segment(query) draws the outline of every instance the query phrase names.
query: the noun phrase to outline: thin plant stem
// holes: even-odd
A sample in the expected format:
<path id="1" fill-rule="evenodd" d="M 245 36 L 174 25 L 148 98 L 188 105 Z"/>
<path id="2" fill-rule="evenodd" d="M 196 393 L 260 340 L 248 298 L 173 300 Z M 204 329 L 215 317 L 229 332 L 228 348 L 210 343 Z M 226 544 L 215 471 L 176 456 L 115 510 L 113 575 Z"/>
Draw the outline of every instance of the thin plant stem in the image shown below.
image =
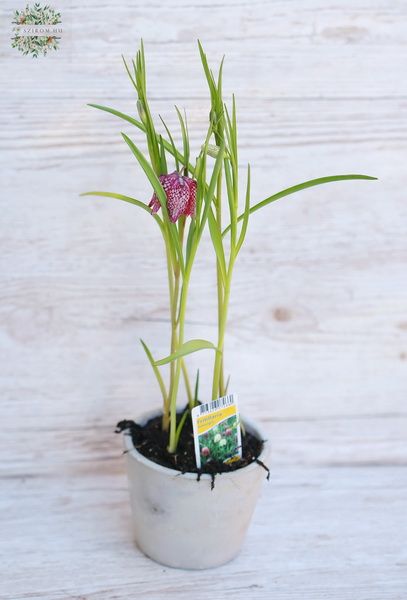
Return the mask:
<path id="1" fill-rule="evenodd" d="M 167 269 L 168 277 L 168 283 L 170 307 L 171 325 L 171 352 L 174 352 L 172 347 L 174 334 L 175 313 L 176 307 L 174 310 L 175 296 L 174 298 L 175 293 L 174 272 L 168 240 L 164 236 L 166 252 Z M 162 427 L 164 431 L 168 431 L 170 418 L 169 409 L 169 401 L 165 402 L 164 401 L 162 423 Z M 168 401 L 171 395 L 172 377 L 170 377 L 170 385 Z M 171 363 L 171 370 L 173 366 Z"/>
<path id="2" fill-rule="evenodd" d="M 176 450 L 177 440 L 176 436 L 177 422 L 177 396 L 182 363 L 182 359 L 177 359 L 176 364 L 174 378 L 170 398 L 170 434 L 168 451 L 173 454 Z M 192 266 L 192 260 L 189 266 L 188 266 L 183 279 L 180 302 L 180 309 L 178 321 L 179 325 L 178 346 L 182 345 L 184 340 L 184 327 L 186 308 L 191 266 Z"/>
<path id="3" fill-rule="evenodd" d="M 223 309 L 223 296 L 224 294 L 222 277 L 219 263 L 217 262 L 217 291 L 218 313 L 218 338 L 220 335 L 220 327 L 221 317 Z M 217 183 L 216 210 L 216 218 L 221 230 L 222 214 L 221 206 L 222 188 L 222 170 L 219 174 Z M 220 371 L 219 376 L 219 386 L 218 391 L 220 397 L 223 393 L 224 384 L 223 363 L 223 358 L 221 357 Z"/>
<path id="4" fill-rule="evenodd" d="M 179 269 L 175 266 L 174 273 L 174 279 L 173 294 L 171 306 L 171 354 L 176 350 L 178 344 L 177 325 L 177 308 L 179 296 L 179 292 L 180 274 Z M 175 375 L 175 363 L 171 361 L 170 368 L 170 378 L 169 393 L 169 397 L 171 397 L 173 386 L 174 379 Z"/>
<path id="5" fill-rule="evenodd" d="M 212 399 L 216 399 L 220 388 L 220 382 L 224 345 L 225 331 L 226 329 L 231 282 L 234 260 L 233 255 L 231 258 L 227 275 L 223 297 L 222 308 L 219 320 L 217 352 L 215 358 L 212 392 Z"/>

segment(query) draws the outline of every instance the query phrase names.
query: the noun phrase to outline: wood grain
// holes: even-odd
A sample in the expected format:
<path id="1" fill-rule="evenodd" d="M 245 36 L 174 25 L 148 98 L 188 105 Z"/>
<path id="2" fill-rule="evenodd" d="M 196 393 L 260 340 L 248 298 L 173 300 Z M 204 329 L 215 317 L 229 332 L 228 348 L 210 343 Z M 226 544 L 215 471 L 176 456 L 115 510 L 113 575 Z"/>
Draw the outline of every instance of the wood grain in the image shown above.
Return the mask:
<path id="1" fill-rule="evenodd" d="M 19 55 L 9 44 L 11 14 L 18 6 L 7 0 L 1 5 L 0 34 L 0 147 L 2 168 L 0 282 L 0 459 L 0 597 L 5 600 L 87 600 L 188 598 L 319 599 L 404 600 L 407 583 L 405 508 L 407 499 L 407 269 L 406 202 L 407 114 L 407 7 L 404 0 L 344 0 L 340 3 L 292 0 L 169 0 L 165 3 L 59 2 L 65 34 L 58 52 L 37 61 Z M 167 294 L 161 240 L 147 214 L 113 200 L 79 197 L 79 192 L 99 188 L 148 199 L 152 191 L 120 137 L 120 130 L 141 142 L 139 131 L 85 105 L 96 101 L 135 115 L 135 97 L 121 65 L 120 55 L 133 56 L 141 36 L 146 44 L 152 109 L 176 129 L 175 103 L 188 110 L 193 152 L 198 153 L 209 109 L 195 40 L 201 38 L 213 63 L 226 53 L 225 82 L 227 93 L 237 95 L 240 125 L 241 167 L 252 163 L 253 202 L 296 182 L 333 173 L 362 172 L 380 177 L 378 183 L 349 182 L 313 189 L 279 202 L 252 217 L 245 249 L 239 259 L 233 289 L 226 363 L 244 413 L 261 420 L 272 443 L 272 481 L 266 487 L 243 553 L 235 562 L 211 573 L 184 573 L 159 567 L 141 555 L 132 543 L 120 439 L 112 434 L 115 422 L 157 405 L 158 393 L 137 338 L 146 338 L 157 357 L 168 350 Z M 216 332 L 214 257 L 206 238 L 197 260 L 189 304 L 187 336 L 213 339 Z M 205 396 L 212 364 L 210 352 L 189 359 L 191 370 L 200 366 Z"/>

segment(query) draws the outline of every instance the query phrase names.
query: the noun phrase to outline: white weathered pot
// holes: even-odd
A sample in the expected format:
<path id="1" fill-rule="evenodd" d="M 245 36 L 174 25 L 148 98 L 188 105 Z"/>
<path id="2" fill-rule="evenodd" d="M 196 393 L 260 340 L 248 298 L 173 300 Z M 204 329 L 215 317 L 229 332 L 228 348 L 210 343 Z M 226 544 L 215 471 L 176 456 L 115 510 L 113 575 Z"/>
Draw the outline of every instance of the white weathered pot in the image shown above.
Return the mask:
<path id="1" fill-rule="evenodd" d="M 241 549 L 266 473 L 260 465 L 253 463 L 241 469 L 216 475 L 215 486 L 211 491 L 211 475 L 202 475 L 198 483 L 196 473 L 182 474 L 178 471 L 161 466 L 147 459 L 135 449 L 130 435 L 124 435 L 125 442 L 134 532 L 136 544 L 147 556 L 160 563 L 172 567 L 190 569 L 202 569 L 219 566 L 233 559 Z M 246 429 L 261 439 L 266 439 L 258 426 L 249 420 L 243 419 Z M 155 411 L 138 418 L 137 422 L 142 425 L 160 413 Z M 269 447 L 266 442 L 259 458 L 263 463 L 267 461 Z"/>

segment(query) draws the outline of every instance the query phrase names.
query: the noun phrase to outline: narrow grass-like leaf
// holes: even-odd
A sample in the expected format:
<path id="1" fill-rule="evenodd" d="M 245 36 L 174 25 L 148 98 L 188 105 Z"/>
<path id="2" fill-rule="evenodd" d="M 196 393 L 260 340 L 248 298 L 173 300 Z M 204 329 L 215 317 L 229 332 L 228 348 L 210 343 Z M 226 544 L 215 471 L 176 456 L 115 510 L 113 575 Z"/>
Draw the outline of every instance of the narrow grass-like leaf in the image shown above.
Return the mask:
<path id="1" fill-rule="evenodd" d="M 123 138 L 137 159 L 139 163 L 149 180 L 160 202 L 163 213 L 168 219 L 168 214 L 166 204 L 166 196 L 161 184 L 157 176 L 151 166 L 146 159 L 143 154 L 138 148 L 126 134 L 122 133 Z"/>
<path id="2" fill-rule="evenodd" d="M 176 170 L 179 171 L 180 169 L 179 162 L 182 158 L 182 154 L 176 149 L 172 134 L 171 133 L 167 125 L 161 116 L 160 114 L 159 117 L 165 128 L 170 141 L 170 142 L 172 149 L 172 155 L 174 156 L 176 164 Z M 163 140 L 164 145 L 165 145 L 165 141 Z"/>
<path id="3" fill-rule="evenodd" d="M 191 253 L 192 244 L 194 237 L 196 229 L 196 220 L 192 219 L 190 223 L 187 239 L 186 246 L 186 256 L 185 260 L 186 264 L 188 264 L 190 255 Z"/>
<path id="4" fill-rule="evenodd" d="M 230 375 L 228 375 L 224 391 L 224 395 L 226 395 L 229 387 L 230 381 Z"/>
<path id="5" fill-rule="evenodd" d="M 187 418 L 190 413 L 190 409 L 188 407 L 184 412 L 177 426 L 175 439 L 176 437 L 176 446 L 178 446 L 179 439 Z"/>
<path id="6" fill-rule="evenodd" d="M 126 61 L 123 55 L 122 54 L 122 59 L 127 73 L 132 83 L 136 90 L 137 90 L 137 85 L 136 81 L 133 77 L 130 71 Z"/>
<path id="7" fill-rule="evenodd" d="M 235 198 L 234 181 L 232 178 L 230 159 L 225 158 L 224 162 L 224 166 L 226 185 L 227 196 L 229 208 L 230 223 L 231 235 L 231 244 L 233 248 L 236 242 L 237 222 L 237 211 L 235 203 Z"/>
<path id="8" fill-rule="evenodd" d="M 225 286 L 226 278 L 226 264 L 221 232 L 219 225 L 213 214 L 212 208 L 209 209 L 208 216 L 208 221 L 210 233 L 213 245 L 222 277 L 223 283 Z"/>
<path id="9" fill-rule="evenodd" d="M 151 214 L 151 210 L 148 205 L 134 198 L 128 196 L 110 192 L 100 191 L 91 191 L 85 192 L 80 194 L 80 196 L 95 196 L 115 198 L 138 206 L 144 210 Z"/>
<path id="10" fill-rule="evenodd" d="M 238 145 L 237 132 L 237 126 L 236 105 L 236 98 L 234 94 L 232 96 L 232 128 L 234 144 L 234 154 L 237 159 L 238 150 L 237 152 Z"/>
<path id="11" fill-rule="evenodd" d="M 258 210 L 279 199 L 305 189 L 327 183 L 348 180 L 377 180 L 376 177 L 358 174 L 351 174 L 347 175 L 337 175 L 324 177 L 311 180 L 296 185 L 283 190 L 263 200 L 250 208 L 250 214 L 252 214 Z M 224 236 L 230 229 L 230 225 L 223 231 L 222 236 Z M 244 213 L 239 216 L 238 221 L 242 220 L 244 217 Z"/>
<path id="12" fill-rule="evenodd" d="M 243 215 L 243 222 L 239 238 L 236 249 L 236 254 L 238 253 L 244 241 L 246 235 L 248 224 L 250 213 L 250 187 L 251 183 L 250 174 L 250 165 L 248 165 L 247 178 L 246 194 L 245 205 L 245 209 Z"/>
<path id="13" fill-rule="evenodd" d="M 198 42 L 198 46 L 200 54 L 201 60 L 204 70 L 205 75 L 207 80 L 211 95 L 211 97 L 215 95 L 216 93 L 216 89 L 213 77 L 210 71 L 208 64 L 206 55 L 204 51 L 201 43 L 199 39 Z"/>
<path id="14" fill-rule="evenodd" d="M 180 111 L 176 105 L 175 107 L 178 117 L 180 123 L 183 143 L 183 147 L 184 155 L 183 164 L 185 169 L 188 170 L 190 150 L 189 138 L 186 118 L 185 114 L 185 121 Z"/>
<path id="15" fill-rule="evenodd" d="M 142 131 L 145 131 L 145 127 L 142 122 L 124 113 L 112 108 L 96 104 L 90 103 L 86 105 L 102 111 L 107 112 L 124 120 L 130 123 L 135 126 Z"/>
<path id="16" fill-rule="evenodd" d="M 135 85 L 138 97 L 138 104 L 142 113 L 142 121 L 145 126 L 146 137 L 151 163 L 155 171 L 158 176 L 162 174 L 160 171 L 161 167 L 161 160 L 159 144 L 159 138 L 155 130 L 154 124 L 147 98 L 144 52 L 143 44 L 141 46 L 136 56 L 136 61 L 132 61 L 134 71 Z"/>
<path id="17" fill-rule="evenodd" d="M 225 158 L 224 163 L 226 186 L 227 195 L 232 199 L 233 199 L 234 195 L 233 189 L 233 185 L 231 173 L 230 160 L 229 158 Z"/>
<path id="18" fill-rule="evenodd" d="M 197 182 L 196 199 L 196 210 L 195 219 L 196 223 L 199 223 L 201 211 L 203 200 L 203 193 L 206 188 L 206 148 L 204 147 L 197 158 L 194 171 L 193 176 Z"/>
<path id="19" fill-rule="evenodd" d="M 207 340 L 198 339 L 194 339 L 186 342 L 179 347 L 175 352 L 168 356 L 155 362 L 155 366 L 161 366 L 169 363 L 182 357 L 201 350 L 206 349 L 210 349 L 218 351 L 215 345 Z"/>
<path id="20" fill-rule="evenodd" d="M 168 401 L 168 397 L 165 385 L 160 372 L 154 361 L 153 357 L 149 349 L 144 341 L 140 337 L 140 341 L 146 354 L 151 365 L 156 378 L 160 388 L 164 403 L 166 405 Z"/>
<path id="21" fill-rule="evenodd" d="M 199 390 L 199 386 L 200 372 L 198 368 L 196 379 L 194 393 L 194 405 L 197 405 L 199 400 L 198 401 Z"/>
<path id="22" fill-rule="evenodd" d="M 209 185 L 206 194 L 203 213 L 200 225 L 199 237 L 202 235 L 206 222 L 213 198 L 217 181 L 222 165 L 225 149 L 225 145 L 226 144 L 222 143 L 217 158 L 216 158 Z"/>
<path id="23" fill-rule="evenodd" d="M 105 197 L 117 199 L 137 206 L 141 208 L 150 214 L 156 220 L 162 230 L 163 227 L 163 223 L 160 217 L 156 214 L 152 215 L 151 212 L 151 208 L 146 204 L 134 198 L 124 195 L 110 192 L 100 191 L 91 191 L 89 192 L 85 192 L 80 194 L 80 196 L 92 196 Z"/>
<path id="24" fill-rule="evenodd" d="M 176 227 L 170 222 L 166 202 L 166 196 L 163 188 L 155 172 L 142 153 L 126 134 L 122 133 L 123 138 L 137 159 L 153 187 L 160 203 L 164 219 L 171 238 L 172 245 L 179 262 L 181 270 L 184 274 L 184 264 L 182 251 Z"/>
<path id="25" fill-rule="evenodd" d="M 232 121 L 229 114 L 226 104 L 225 103 L 224 107 L 226 118 L 226 126 L 225 128 L 227 136 L 228 141 L 231 160 L 233 168 L 235 166 L 237 150 L 236 144 L 236 140 Z"/>
<path id="26" fill-rule="evenodd" d="M 145 132 L 146 128 L 142 122 L 122 112 L 112 108 L 92 103 L 86 105 L 111 114 L 135 126 L 142 131 Z M 174 157 L 176 161 L 183 161 L 183 154 L 178 150 L 176 148 L 169 131 L 167 127 L 161 117 L 160 117 L 166 129 L 168 135 L 170 139 L 170 142 L 163 137 L 163 143 L 167 151 Z M 191 173 L 194 169 L 191 163 L 187 166 Z M 177 170 L 179 170 L 179 164 L 177 164 Z"/>
<path id="27" fill-rule="evenodd" d="M 167 174 L 168 172 L 168 168 L 166 159 L 165 148 L 163 142 L 162 136 L 160 136 L 160 168 L 161 174 Z"/>
<path id="28" fill-rule="evenodd" d="M 217 91 L 217 95 L 220 101 L 222 101 L 222 86 L 223 68 L 224 64 L 225 56 L 223 56 L 220 65 L 218 74 Z"/>
<path id="29" fill-rule="evenodd" d="M 181 367 L 184 380 L 185 388 L 187 393 L 188 401 L 189 406 L 191 406 L 193 402 L 193 399 L 192 392 L 189 379 L 188 372 L 184 359 L 181 359 Z"/>

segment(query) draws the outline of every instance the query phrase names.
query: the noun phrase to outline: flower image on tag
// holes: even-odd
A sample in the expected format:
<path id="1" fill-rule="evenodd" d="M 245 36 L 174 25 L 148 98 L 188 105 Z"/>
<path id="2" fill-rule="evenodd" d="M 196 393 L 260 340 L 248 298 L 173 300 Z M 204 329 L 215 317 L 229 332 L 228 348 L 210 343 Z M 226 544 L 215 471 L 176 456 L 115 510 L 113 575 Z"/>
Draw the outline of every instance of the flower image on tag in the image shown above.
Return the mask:
<path id="1" fill-rule="evenodd" d="M 192 417 L 196 462 L 198 469 L 211 461 L 216 462 L 230 463 L 242 457 L 240 422 L 236 395 L 231 394 L 206 403 L 204 403 L 192 409 Z"/>

